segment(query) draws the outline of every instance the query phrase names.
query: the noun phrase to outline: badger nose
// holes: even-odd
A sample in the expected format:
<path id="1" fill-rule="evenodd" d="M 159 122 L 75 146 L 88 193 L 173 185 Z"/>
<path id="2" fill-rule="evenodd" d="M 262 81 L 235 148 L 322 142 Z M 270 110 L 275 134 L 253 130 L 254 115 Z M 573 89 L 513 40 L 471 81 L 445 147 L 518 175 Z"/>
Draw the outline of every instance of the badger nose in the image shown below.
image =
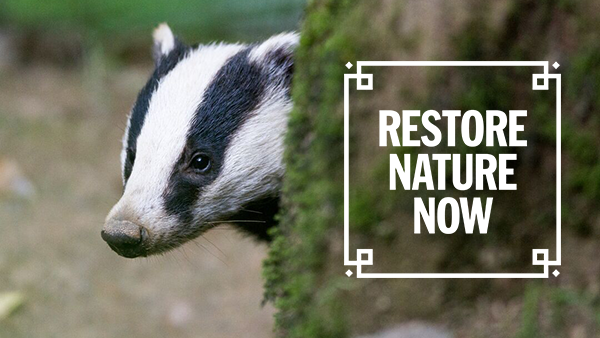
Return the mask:
<path id="1" fill-rule="evenodd" d="M 145 232 L 143 228 L 132 222 L 123 220 L 110 220 L 105 223 L 103 230 L 101 232 L 101 236 L 115 252 L 124 257 L 133 258 L 144 255 L 144 249 L 142 245 L 144 234 Z"/>

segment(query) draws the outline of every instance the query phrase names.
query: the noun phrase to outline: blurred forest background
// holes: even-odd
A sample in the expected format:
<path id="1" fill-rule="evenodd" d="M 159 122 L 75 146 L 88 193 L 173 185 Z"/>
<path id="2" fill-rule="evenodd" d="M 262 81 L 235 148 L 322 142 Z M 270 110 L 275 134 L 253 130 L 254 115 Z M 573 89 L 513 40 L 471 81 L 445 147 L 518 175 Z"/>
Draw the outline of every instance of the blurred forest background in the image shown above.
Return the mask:
<path id="1" fill-rule="evenodd" d="M 303 0 L 266 0 L 222 1 L 196 0 L 0 0 L 0 337 L 268 337 L 272 335 L 273 309 L 269 305 L 261 307 L 262 292 L 261 263 L 267 248 L 239 235 L 225 226 L 169 255 L 132 261 L 119 257 L 100 239 L 100 232 L 104 218 L 122 191 L 119 164 L 120 141 L 128 112 L 138 92 L 149 76 L 153 66 L 151 58 L 152 29 L 162 22 L 168 22 L 176 34 L 189 43 L 206 43 L 217 40 L 254 42 L 281 31 L 298 30 L 305 4 Z"/>
<path id="2" fill-rule="evenodd" d="M 411 332 L 420 337 L 600 337 L 600 114 L 600 0 L 312 0 L 305 11 L 305 1 L 109 0 L 0 0 L 0 337 L 315 337 L 404 337 Z M 563 81 L 563 264 L 560 276 L 544 280 L 363 280 L 346 277 L 342 253 L 342 81 L 346 63 L 362 60 L 557 60 Z M 373 69 L 377 91 L 353 94 L 352 130 L 352 248 L 374 248 L 375 271 L 502 272 L 530 272 L 532 247 L 553 248 L 554 232 L 555 126 L 551 91 L 531 91 L 531 69 L 436 69 Z M 219 228 L 165 257 L 129 261 L 115 255 L 99 238 L 104 216 L 122 192 L 118 156 L 126 115 L 152 68 L 150 53 L 152 27 L 165 20 L 185 42 L 256 41 L 279 31 L 298 29 L 302 19 L 302 41 L 297 56 L 293 93 L 295 105 L 287 141 L 285 197 L 281 226 L 270 249 L 245 239 L 229 228 Z M 519 195 L 495 195 L 493 232 L 485 237 L 425 237 L 416 242 L 412 233 L 412 194 L 386 193 L 388 154 L 375 146 L 377 123 L 375 109 L 527 109 L 527 149 L 518 150 Z"/>

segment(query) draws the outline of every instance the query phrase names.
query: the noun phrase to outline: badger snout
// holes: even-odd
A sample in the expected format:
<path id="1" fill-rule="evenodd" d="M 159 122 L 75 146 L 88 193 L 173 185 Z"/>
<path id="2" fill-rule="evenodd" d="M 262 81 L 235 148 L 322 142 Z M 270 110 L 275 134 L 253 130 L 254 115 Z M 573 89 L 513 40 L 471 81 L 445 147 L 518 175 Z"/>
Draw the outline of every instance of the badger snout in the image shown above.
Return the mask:
<path id="1" fill-rule="evenodd" d="M 113 251 L 122 256 L 128 258 L 133 258 L 141 256 L 146 256 L 146 251 L 143 244 L 144 241 L 147 236 L 146 230 L 142 227 L 132 222 L 124 220 L 107 220 L 101 233 L 102 239 L 107 242 Z"/>

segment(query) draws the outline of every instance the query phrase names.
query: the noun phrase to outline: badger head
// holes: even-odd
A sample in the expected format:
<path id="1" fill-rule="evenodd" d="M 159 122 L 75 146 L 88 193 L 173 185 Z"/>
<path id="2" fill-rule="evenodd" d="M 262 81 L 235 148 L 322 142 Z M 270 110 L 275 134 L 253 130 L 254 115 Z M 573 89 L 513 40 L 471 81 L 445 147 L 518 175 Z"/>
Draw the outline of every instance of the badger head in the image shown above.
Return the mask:
<path id="1" fill-rule="evenodd" d="M 282 162 L 283 138 L 291 105 L 289 90 L 293 67 L 292 53 L 298 42 L 298 35 L 291 33 L 278 35 L 258 44 L 212 44 L 193 47 L 184 44 L 174 36 L 169 27 L 163 24 L 154 31 L 154 49 L 155 69 L 150 79 L 142 89 L 130 114 L 124 138 L 121 159 L 124 190 L 123 195 L 107 216 L 102 236 L 112 249 L 122 256 L 130 258 L 165 252 L 197 236 L 220 223 L 233 222 L 262 238 L 266 238 L 267 222 L 271 221 L 276 208 L 284 167 Z"/>

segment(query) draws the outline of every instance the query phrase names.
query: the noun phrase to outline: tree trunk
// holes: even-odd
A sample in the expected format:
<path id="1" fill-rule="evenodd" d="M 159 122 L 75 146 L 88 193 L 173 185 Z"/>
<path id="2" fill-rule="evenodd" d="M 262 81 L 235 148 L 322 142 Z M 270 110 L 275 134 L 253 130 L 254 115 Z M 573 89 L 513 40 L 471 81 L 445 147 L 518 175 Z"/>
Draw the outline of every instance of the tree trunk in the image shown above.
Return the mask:
<path id="1" fill-rule="evenodd" d="M 276 333 L 282 337 L 346 337 L 374 332 L 401 322 L 416 320 L 445 325 L 461 336 L 562 336 L 578 327 L 592 335 L 598 324 L 592 319 L 598 308 L 588 300 L 600 301 L 595 274 L 589 270 L 598 253 L 600 182 L 599 126 L 600 51 L 599 38 L 598 1 L 419 1 L 374 0 L 370 1 L 314 0 L 309 4 L 297 55 L 293 94 L 295 107 L 290 120 L 286 155 L 287 171 L 284 186 L 284 211 L 264 268 L 265 298 L 276 306 Z M 353 73 L 358 60 L 471 60 L 558 61 L 563 78 L 563 264 L 560 277 L 540 282 L 528 280 L 483 280 L 415 279 L 379 280 L 348 278 L 345 273 L 350 267 L 343 265 L 343 73 Z M 398 67 L 373 69 L 374 85 L 373 91 L 351 91 L 351 191 L 350 204 L 351 252 L 358 248 L 374 249 L 374 272 L 531 272 L 531 248 L 550 248 L 554 253 L 556 125 L 551 91 L 531 91 L 532 71 L 515 68 L 496 69 Z M 424 151 L 420 149 L 378 147 L 378 110 L 421 109 L 496 110 L 527 109 L 527 147 L 519 150 L 516 170 L 519 194 L 494 193 L 493 220 L 488 235 L 415 235 L 413 231 L 413 197 L 480 196 L 474 192 L 389 191 L 389 154 Z M 459 145 L 455 150 L 436 148 L 432 152 L 497 152 L 501 149 L 470 149 Z"/>

